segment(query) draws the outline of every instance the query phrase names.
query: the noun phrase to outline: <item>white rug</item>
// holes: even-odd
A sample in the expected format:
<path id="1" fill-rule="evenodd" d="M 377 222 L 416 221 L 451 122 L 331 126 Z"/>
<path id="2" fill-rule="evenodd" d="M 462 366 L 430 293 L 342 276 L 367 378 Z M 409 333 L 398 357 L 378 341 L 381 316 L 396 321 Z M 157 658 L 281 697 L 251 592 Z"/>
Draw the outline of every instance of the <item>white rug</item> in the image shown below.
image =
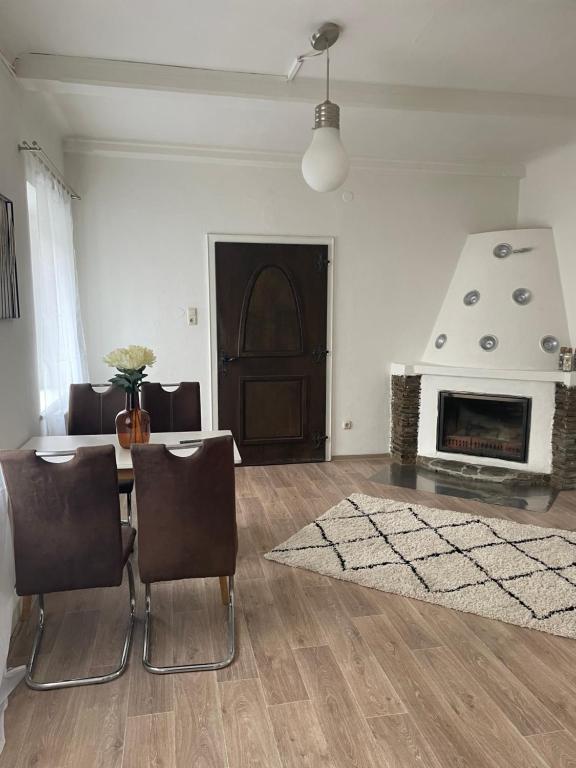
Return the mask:
<path id="1" fill-rule="evenodd" d="M 438 509 L 354 493 L 264 556 L 268 559 L 378 589 L 562 636 L 576 637 L 576 533 Z"/>

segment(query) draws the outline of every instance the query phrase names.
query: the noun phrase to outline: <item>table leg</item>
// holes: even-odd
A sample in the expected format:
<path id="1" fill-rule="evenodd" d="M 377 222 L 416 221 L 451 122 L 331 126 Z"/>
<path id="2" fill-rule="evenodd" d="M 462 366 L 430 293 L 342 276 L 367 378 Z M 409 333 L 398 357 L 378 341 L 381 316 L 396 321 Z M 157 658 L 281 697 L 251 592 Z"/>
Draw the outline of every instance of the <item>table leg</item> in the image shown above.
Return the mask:
<path id="1" fill-rule="evenodd" d="M 32 607 L 32 596 L 23 596 L 21 599 L 21 604 L 20 621 L 26 622 L 30 616 Z"/>
<path id="2" fill-rule="evenodd" d="M 224 576 L 220 576 L 219 579 L 221 595 L 222 603 L 224 606 L 228 606 L 229 602 L 228 579 L 228 577 Z"/>

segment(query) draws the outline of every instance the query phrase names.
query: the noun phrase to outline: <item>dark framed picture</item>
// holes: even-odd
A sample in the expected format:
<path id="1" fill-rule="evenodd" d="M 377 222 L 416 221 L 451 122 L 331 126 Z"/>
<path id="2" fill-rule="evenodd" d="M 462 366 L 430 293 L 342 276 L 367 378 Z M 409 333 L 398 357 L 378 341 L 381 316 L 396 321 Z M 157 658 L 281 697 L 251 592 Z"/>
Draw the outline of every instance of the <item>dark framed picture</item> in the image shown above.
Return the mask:
<path id="1" fill-rule="evenodd" d="M 20 317 L 20 312 L 17 271 L 14 231 L 14 224 L 13 205 L 12 201 L 0 194 L 0 319 L 14 319 Z"/>

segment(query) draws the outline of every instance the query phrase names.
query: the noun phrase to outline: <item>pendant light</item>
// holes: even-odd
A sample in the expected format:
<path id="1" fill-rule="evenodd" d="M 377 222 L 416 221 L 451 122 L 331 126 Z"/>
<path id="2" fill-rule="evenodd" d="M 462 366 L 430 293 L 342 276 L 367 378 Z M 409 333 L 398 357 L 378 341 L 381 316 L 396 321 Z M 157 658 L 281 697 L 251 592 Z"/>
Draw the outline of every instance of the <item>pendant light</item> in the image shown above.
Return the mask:
<path id="1" fill-rule="evenodd" d="M 340 107 L 329 100 L 329 84 L 330 68 L 329 49 L 339 37 L 340 27 L 333 23 L 325 23 L 311 38 L 312 47 L 317 51 L 326 51 L 326 100 L 315 107 L 315 122 L 312 141 L 302 159 L 302 173 L 307 184 L 315 191 L 326 192 L 337 189 L 347 177 L 349 168 L 348 156 L 340 138 Z"/>

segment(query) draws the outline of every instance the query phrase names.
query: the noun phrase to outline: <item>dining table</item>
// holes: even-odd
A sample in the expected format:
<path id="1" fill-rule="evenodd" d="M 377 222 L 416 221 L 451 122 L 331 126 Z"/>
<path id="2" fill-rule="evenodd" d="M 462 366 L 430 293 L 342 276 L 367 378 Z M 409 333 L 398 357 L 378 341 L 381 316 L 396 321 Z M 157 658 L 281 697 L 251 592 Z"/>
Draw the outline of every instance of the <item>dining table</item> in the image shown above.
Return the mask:
<path id="1" fill-rule="evenodd" d="M 20 449 L 30 449 L 55 461 L 64 460 L 79 447 L 99 446 L 111 444 L 115 446 L 117 470 L 123 474 L 132 471 L 132 459 L 130 449 L 122 448 L 115 434 L 98 434 L 94 435 L 75 435 L 33 436 Z M 209 430 L 201 431 L 151 433 L 149 442 L 155 444 L 164 444 L 179 455 L 186 456 L 196 452 L 203 440 L 220 436 L 232 436 L 232 432 L 228 430 Z M 235 465 L 241 464 L 241 459 L 237 446 L 233 440 L 234 460 Z"/>

